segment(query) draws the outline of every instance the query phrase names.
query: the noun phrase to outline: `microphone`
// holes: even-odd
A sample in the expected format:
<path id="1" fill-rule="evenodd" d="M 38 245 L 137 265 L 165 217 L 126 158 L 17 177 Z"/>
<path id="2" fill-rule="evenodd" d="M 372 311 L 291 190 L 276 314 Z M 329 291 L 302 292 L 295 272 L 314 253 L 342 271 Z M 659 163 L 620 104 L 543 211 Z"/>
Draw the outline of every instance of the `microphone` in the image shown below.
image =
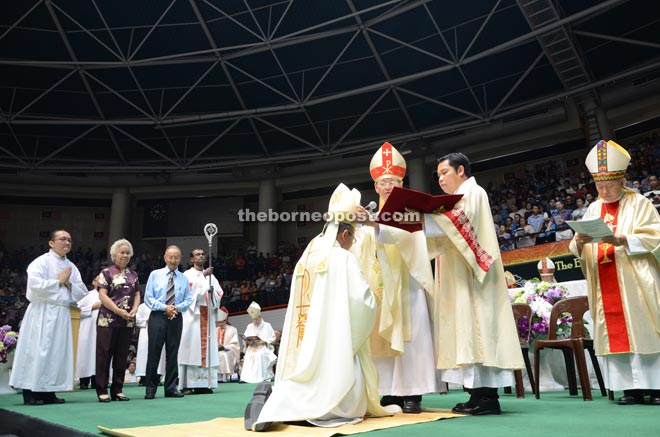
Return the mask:
<path id="1" fill-rule="evenodd" d="M 364 208 L 368 211 L 372 214 L 373 214 L 375 209 L 376 209 L 377 205 L 375 201 L 372 201 Z"/>

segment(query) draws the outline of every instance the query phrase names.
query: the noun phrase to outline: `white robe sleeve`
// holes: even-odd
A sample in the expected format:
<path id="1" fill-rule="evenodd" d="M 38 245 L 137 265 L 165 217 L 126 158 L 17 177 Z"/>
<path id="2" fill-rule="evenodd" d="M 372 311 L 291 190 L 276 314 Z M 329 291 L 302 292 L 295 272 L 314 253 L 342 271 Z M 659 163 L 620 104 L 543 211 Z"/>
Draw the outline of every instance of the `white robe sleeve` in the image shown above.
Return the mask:
<path id="1" fill-rule="evenodd" d="M 424 214 L 424 234 L 428 237 L 441 237 L 446 236 L 446 234 L 439 225 L 433 218 L 433 214 Z"/>

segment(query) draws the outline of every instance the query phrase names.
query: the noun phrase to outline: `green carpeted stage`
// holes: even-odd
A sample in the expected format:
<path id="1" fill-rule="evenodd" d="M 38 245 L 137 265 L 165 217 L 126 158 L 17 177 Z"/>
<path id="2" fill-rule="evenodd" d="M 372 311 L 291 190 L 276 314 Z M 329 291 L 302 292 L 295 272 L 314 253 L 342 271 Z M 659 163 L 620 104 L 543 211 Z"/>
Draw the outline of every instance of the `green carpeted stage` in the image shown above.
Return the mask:
<path id="1" fill-rule="evenodd" d="M 490 437 L 520 435 L 547 436 L 568 435 L 591 436 L 660 436 L 660 407 L 647 405 L 620 406 L 600 396 L 598 391 L 594 391 L 594 400 L 590 402 L 583 401 L 581 395 L 573 397 L 566 390 L 559 392 L 543 392 L 539 401 L 529 392 L 524 399 L 518 399 L 512 394 L 500 394 L 503 412 L 501 416 L 468 417 L 457 419 L 450 419 L 369 432 L 369 436 L 379 437 L 404 435 L 408 437 L 440 435 L 449 436 L 479 436 Z M 162 398 L 162 386 L 156 400 L 144 401 L 144 388 L 134 385 L 125 386 L 125 393 L 133 399 L 129 402 L 97 403 L 94 391 L 88 390 L 59 394 L 67 401 L 64 405 L 24 406 L 20 395 L 0 396 L 0 435 L 9 434 L 36 436 L 35 430 L 30 433 L 11 432 L 10 423 L 14 412 L 95 435 L 103 435 L 96 427 L 100 425 L 110 428 L 121 428 L 206 421 L 220 417 L 242 417 L 245 406 L 250 400 L 255 384 L 221 384 L 212 395 L 189 395 L 182 399 Z M 461 391 L 450 391 L 449 395 L 429 395 L 424 397 L 424 407 L 449 409 L 458 402 L 464 401 L 467 396 Z M 42 426 L 35 429 L 44 431 L 41 435 L 51 437 L 68 434 L 65 429 L 55 433 Z"/>

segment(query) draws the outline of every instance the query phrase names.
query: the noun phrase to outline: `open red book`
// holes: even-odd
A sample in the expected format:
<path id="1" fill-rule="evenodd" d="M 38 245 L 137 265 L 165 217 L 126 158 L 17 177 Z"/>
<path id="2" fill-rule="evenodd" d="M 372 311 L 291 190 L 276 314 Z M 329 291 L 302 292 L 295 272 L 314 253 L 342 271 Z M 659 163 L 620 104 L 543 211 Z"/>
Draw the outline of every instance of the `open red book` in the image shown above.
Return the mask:
<path id="1" fill-rule="evenodd" d="M 422 229 L 422 224 L 403 224 L 398 222 L 402 220 L 404 221 L 412 219 L 410 216 L 406 217 L 406 209 L 415 210 L 421 213 L 440 213 L 446 211 L 451 210 L 454 206 L 463 196 L 462 194 L 456 195 L 433 195 L 410 189 L 394 187 L 387 200 L 383 206 L 376 220 L 379 223 L 412 232 L 418 231 Z"/>

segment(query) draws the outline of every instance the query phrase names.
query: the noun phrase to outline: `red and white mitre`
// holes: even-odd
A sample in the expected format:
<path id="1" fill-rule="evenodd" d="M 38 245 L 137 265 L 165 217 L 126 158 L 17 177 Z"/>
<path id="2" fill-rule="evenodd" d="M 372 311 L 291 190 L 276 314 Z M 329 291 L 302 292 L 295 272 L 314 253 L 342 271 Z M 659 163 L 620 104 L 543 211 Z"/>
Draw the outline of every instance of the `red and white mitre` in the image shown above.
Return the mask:
<path id="1" fill-rule="evenodd" d="M 392 178 L 401 180 L 405 177 L 406 171 L 406 161 L 397 149 L 392 146 L 389 142 L 385 142 L 373 156 L 370 165 L 370 171 L 372 179 L 376 182 L 384 178 Z"/>

